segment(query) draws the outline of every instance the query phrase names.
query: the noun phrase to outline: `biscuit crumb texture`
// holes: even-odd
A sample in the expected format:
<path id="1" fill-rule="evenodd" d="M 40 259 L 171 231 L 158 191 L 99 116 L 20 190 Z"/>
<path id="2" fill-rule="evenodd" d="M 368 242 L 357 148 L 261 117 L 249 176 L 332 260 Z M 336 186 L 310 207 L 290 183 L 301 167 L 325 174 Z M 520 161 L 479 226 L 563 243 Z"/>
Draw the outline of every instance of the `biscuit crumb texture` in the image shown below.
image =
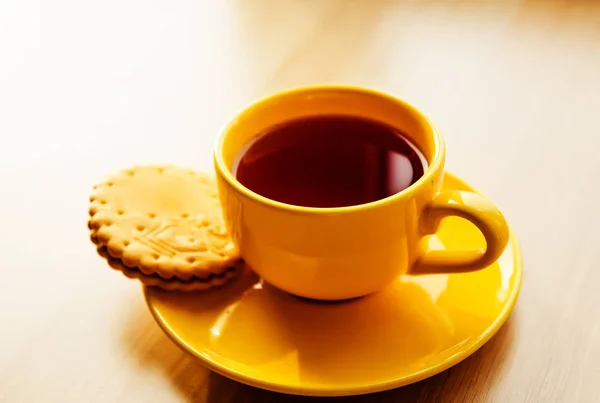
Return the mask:
<path id="1" fill-rule="evenodd" d="M 137 166 L 119 172 L 106 178 L 94 188 L 90 198 L 89 220 L 88 225 L 91 231 L 91 238 L 98 248 L 104 252 L 109 262 L 120 267 L 128 277 L 139 278 L 146 275 L 146 285 L 150 277 L 165 286 L 173 282 L 184 283 L 194 279 L 202 279 L 219 282 L 231 276 L 232 270 L 240 261 L 239 253 L 225 229 L 216 183 L 212 176 L 189 169 L 173 166 Z"/>

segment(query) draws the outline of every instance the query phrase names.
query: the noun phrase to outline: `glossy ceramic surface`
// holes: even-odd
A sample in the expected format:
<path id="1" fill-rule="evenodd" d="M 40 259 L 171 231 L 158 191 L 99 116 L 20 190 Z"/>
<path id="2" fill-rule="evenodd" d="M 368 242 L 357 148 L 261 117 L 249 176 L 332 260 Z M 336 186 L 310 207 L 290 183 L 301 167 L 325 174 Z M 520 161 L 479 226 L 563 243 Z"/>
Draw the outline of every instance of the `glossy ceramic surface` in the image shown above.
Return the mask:
<path id="1" fill-rule="evenodd" d="M 519 247 L 513 235 L 500 258 L 486 269 L 472 273 L 419 276 L 403 276 L 381 291 L 365 297 L 344 302 L 315 302 L 295 297 L 258 280 L 250 271 L 223 288 L 207 292 L 187 293 L 171 293 L 149 288 L 145 292 L 148 305 L 155 319 L 174 342 L 203 361 L 211 369 L 235 380 L 257 387 L 292 394 L 332 396 L 369 393 L 398 387 L 418 381 L 440 372 L 468 357 L 492 337 L 507 319 L 519 294 L 522 278 L 522 265 Z M 441 250 L 482 246 L 484 241 L 480 232 L 467 221 L 452 217 L 443 220 L 437 234 L 429 239 L 431 248 Z M 452 175 L 445 174 L 443 190 L 472 190 L 469 186 Z"/>
<path id="2" fill-rule="evenodd" d="M 282 92 L 258 101 L 241 112 L 221 133 L 215 151 L 215 167 L 226 224 L 245 261 L 266 281 L 293 294 L 316 299 L 337 300 L 359 297 L 380 290 L 402 274 L 453 273 L 477 270 L 488 266 L 500 256 L 508 240 L 508 227 L 500 211 L 490 202 L 477 194 L 455 190 L 439 193 L 444 173 L 445 148 L 443 138 L 427 118 L 413 106 L 392 96 L 367 89 L 342 86 L 316 86 Z M 429 167 L 420 179 L 403 191 L 372 203 L 336 208 L 314 208 L 290 205 L 270 200 L 246 188 L 237 181 L 234 175 L 236 160 L 251 141 L 273 125 L 292 119 L 316 114 L 347 115 L 365 117 L 383 122 L 403 132 L 421 151 L 429 162 Z M 423 238 L 435 232 L 440 219 L 447 216 L 457 216 L 475 223 L 487 241 L 476 248 L 468 247 L 450 252 L 432 250 Z M 369 267 L 369 277 L 364 276 L 365 267 Z"/>

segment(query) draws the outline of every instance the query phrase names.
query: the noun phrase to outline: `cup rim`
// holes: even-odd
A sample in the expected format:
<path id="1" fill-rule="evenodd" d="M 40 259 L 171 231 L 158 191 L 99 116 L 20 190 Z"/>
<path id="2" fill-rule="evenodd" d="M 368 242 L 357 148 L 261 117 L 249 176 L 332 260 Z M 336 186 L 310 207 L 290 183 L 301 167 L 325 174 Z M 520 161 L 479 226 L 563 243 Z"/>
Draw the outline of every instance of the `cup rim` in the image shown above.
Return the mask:
<path id="1" fill-rule="evenodd" d="M 377 90 L 358 86 L 344 85 L 315 85 L 291 88 L 262 97 L 246 105 L 236 112 L 221 128 L 217 137 L 213 153 L 215 165 L 218 172 L 234 189 L 246 197 L 259 203 L 290 212 L 318 215 L 344 214 L 375 209 L 381 207 L 387 206 L 400 200 L 404 200 L 413 196 L 421 186 L 431 180 L 432 175 L 440 169 L 444 159 L 445 149 L 444 140 L 429 118 L 415 106 L 390 94 Z M 405 108 L 420 118 L 431 130 L 435 147 L 432 159 L 423 175 L 415 182 L 401 191 L 385 198 L 370 202 L 356 205 L 337 207 L 311 207 L 289 204 L 270 199 L 251 190 L 239 182 L 225 163 L 223 156 L 223 146 L 228 133 L 241 115 L 252 108 L 275 99 L 281 96 L 324 91 L 359 93 L 381 98 Z"/>

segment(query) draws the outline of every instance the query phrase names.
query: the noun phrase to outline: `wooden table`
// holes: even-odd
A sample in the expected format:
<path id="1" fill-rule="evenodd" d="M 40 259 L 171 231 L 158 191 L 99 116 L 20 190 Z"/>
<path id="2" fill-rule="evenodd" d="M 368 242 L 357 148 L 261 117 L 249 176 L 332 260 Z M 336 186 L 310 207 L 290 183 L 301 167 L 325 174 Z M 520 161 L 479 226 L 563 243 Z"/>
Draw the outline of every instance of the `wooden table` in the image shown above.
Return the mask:
<path id="1" fill-rule="evenodd" d="M 511 319 L 485 347 L 461 364 L 424 382 L 380 394 L 331 401 L 366 402 L 600 402 L 600 232 L 600 157 L 600 3 L 591 1 L 278 1 L 173 1 L 109 0 L 101 2 L 4 0 L 0 5 L 0 236 L 2 256 L 0 290 L 0 402 L 243 402 L 310 401 L 253 389 L 211 373 L 164 337 L 146 309 L 139 285 L 112 271 L 95 254 L 85 225 L 90 187 L 104 174 L 135 163 L 170 162 L 211 170 L 211 145 L 219 127 L 238 109 L 255 98 L 290 87 L 320 83 L 346 83 L 378 88 L 415 103 L 433 118 L 447 139 L 448 168 L 484 191 L 504 210 L 522 243 L 526 271 L 522 293 Z"/>

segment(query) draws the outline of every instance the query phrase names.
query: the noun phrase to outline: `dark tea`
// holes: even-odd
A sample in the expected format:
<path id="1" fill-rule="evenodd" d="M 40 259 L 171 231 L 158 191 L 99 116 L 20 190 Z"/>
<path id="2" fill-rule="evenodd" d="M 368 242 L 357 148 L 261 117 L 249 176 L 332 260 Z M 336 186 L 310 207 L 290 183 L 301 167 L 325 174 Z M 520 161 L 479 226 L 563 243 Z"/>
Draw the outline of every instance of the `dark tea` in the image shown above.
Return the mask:
<path id="1" fill-rule="evenodd" d="M 388 197 L 405 189 L 419 179 L 427 168 L 427 162 L 419 150 L 399 131 L 381 122 L 360 117 L 336 115 L 322 115 L 287 121 L 267 129 L 243 150 L 235 164 L 233 171 L 239 182 L 251 190 L 267 198 L 288 204 L 311 207 L 340 207 L 364 204 Z"/>

